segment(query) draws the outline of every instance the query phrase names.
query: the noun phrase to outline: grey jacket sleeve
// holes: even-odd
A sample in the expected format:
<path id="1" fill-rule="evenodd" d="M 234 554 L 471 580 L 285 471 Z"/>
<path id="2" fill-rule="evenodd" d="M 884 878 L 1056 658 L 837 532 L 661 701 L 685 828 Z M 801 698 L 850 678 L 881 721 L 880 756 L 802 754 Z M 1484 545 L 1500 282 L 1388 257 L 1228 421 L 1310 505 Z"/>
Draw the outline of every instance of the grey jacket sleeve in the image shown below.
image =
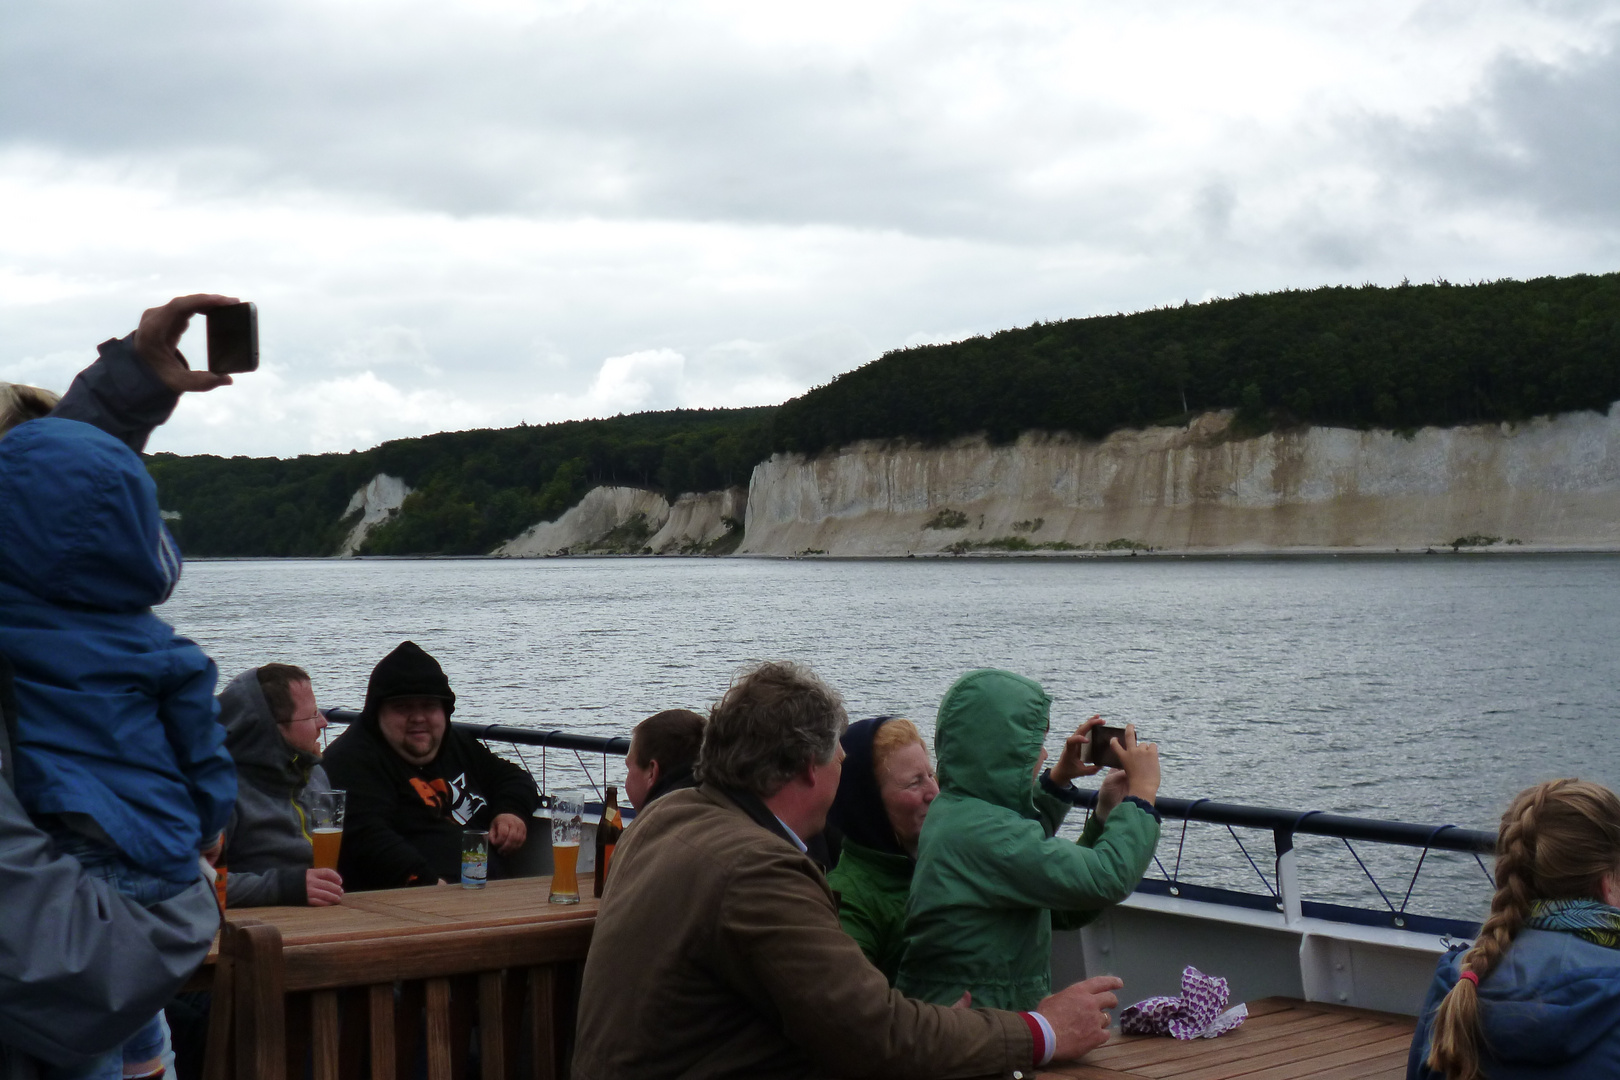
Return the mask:
<path id="1" fill-rule="evenodd" d="M 269 868 L 261 871 L 237 871 L 229 869 L 232 845 L 235 839 L 239 819 L 238 812 L 233 812 L 227 830 L 223 862 L 227 873 L 226 902 L 228 908 L 271 906 L 301 906 L 307 904 L 307 890 L 305 880 L 305 867 L 282 866 Z"/>
<path id="2" fill-rule="evenodd" d="M 0 957 L 0 1075 L 27 1075 L 23 1055 L 59 1064 L 80 1066 L 119 1044 L 159 1011 L 205 959 L 220 921 L 212 889 L 202 880 L 180 895 L 146 910 L 84 874 L 76 860 L 54 853 L 44 835 L 32 825 L 9 788 L 0 784 Z"/>
<path id="3" fill-rule="evenodd" d="M 76 420 L 91 424 L 121 440 L 137 453 L 142 452 L 152 431 L 170 417 L 178 401 L 178 394 L 168 389 L 135 353 L 132 333 L 122 339 L 112 339 L 98 346 L 98 359 L 75 377 L 69 389 L 50 415 L 55 417 Z"/>
<path id="4" fill-rule="evenodd" d="M 282 867 L 262 872 L 239 872 L 227 870 L 227 907 L 232 908 L 268 906 L 303 906 L 308 902 L 304 870 Z"/>

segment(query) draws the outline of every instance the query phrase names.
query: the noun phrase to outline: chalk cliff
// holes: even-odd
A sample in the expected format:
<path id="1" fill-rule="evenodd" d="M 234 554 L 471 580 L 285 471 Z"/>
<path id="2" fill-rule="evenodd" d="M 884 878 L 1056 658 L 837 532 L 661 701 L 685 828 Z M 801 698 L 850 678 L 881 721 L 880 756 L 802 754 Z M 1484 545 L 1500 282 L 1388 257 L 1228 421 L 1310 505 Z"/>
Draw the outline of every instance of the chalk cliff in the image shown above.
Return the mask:
<path id="1" fill-rule="evenodd" d="M 371 530 L 390 519 L 400 508 L 412 490 L 403 479 L 380 473 L 354 493 L 344 513 L 344 519 L 348 520 L 358 513 L 359 517 L 345 538 L 339 550 L 340 556 L 351 556 L 356 553 Z"/>
<path id="2" fill-rule="evenodd" d="M 1190 551 L 1423 548 L 1469 537 L 1552 547 L 1620 547 L 1620 405 L 1606 413 L 1572 413 L 1522 424 L 1422 429 L 1412 434 L 1312 427 L 1241 440 L 1229 436 L 1230 413 L 1206 414 L 1187 427 L 1118 432 L 1099 442 L 1029 434 L 1010 446 L 992 447 L 977 439 L 933 449 L 862 443 L 814 459 L 778 454 L 754 469 L 740 554 L 898 555 L 956 550 L 1067 550 L 1147 546 Z"/>
<path id="3" fill-rule="evenodd" d="M 700 554 L 723 553 L 716 548 L 731 532 L 725 519 L 741 522 L 747 498 L 742 488 L 680 495 L 672 505 L 660 494 L 638 488 L 605 486 L 591 489 L 579 503 L 554 521 L 537 524 L 493 553 L 508 556 L 540 556 L 562 554 Z"/>

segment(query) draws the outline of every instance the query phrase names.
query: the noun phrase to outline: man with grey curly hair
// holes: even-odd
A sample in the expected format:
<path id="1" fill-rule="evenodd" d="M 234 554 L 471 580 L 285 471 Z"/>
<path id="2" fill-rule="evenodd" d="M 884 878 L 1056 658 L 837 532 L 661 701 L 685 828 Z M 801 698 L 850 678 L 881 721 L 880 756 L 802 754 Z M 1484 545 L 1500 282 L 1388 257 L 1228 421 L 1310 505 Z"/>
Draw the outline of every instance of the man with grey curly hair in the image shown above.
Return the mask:
<path id="1" fill-rule="evenodd" d="M 1104 1042 L 1119 980 L 1102 976 L 1053 994 L 1028 1013 L 930 1005 L 899 995 L 843 930 L 822 869 L 806 853 L 806 840 L 822 830 L 839 784 L 846 713 L 839 694 L 803 665 L 772 661 L 743 672 L 710 713 L 697 766 L 699 787 L 665 794 L 641 813 L 618 846 L 585 967 L 572 1075 L 581 1080 L 731 1077 L 931 1077 L 1012 1076 L 1056 1058 L 1073 1059 Z"/>
<path id="2" fill-rule="evenodd" d="M 840 695 L 807 668 L 787 662 L 767 662 L 738 679 L 714 709 L 703 739 L 696 770 L 699 781 L 751 792 L 768 800 L 812 764 L 823 766 L 831 763 L 848 720 Z"/>

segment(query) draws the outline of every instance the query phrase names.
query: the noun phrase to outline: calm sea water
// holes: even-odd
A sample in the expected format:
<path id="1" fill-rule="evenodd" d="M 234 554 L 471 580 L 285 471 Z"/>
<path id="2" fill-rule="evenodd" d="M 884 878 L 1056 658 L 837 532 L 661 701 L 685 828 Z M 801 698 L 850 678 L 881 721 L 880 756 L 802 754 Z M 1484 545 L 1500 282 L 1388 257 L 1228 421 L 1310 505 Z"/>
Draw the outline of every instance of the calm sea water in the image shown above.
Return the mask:
<path id="1" fill-rule="evenodd" d="M 224 677 L 275 659 L 308 667 L 322 705 L 360 707 L 370 666 L 403 638 L 413 639 L 440 659 L 458 692 L 458 719 L 625 735 L 639 718 L 666 707 L 707 708 L 742 666 L 767 657 L 807 661 L 845 695 L 851 717 L 903 713 L 929 731 L 942 692 L 970 667 L 1003 666 L 1041 680 L 1055 701 L 1051 750 L 1061 746 L 1062 729 L 1098 712 L 1161 744 L 1165 794 L 1492 829 L 1511 794 L 1540 779 L 1573 774 L 1620 787 L 1614 723 L 1620 712 L 1615 643 L 1620 637 L 1620 557 L 1436 556 L 1406 558 L 817 561 L 644 559 L 489 561 L 264 561 L 191 563 L 164 615 L 213 655 Z M 1478 916 L 1489 888 L 1471 857 L 1430 855 L 1410 906 L 1417 911 Z M 1340 842 L 1303 839 L 1300 847 L 1308 895 L 1378 907 L 1381 902 Z M 1225 828 L 1190 826 L 1181 876 L 1256 891 L 1265 890 Z M 1417 859 L 1414 850 L 1357 848 L 1398 905 Z M 552 784 L 582 776 L 574 755 L 551 753 L 545 767 Z M 1239 831 L 1262 870 L 1271 871 L 1270 835 Z M 1159 857 L 1172 865 L 1182 826 L 1168 821 Z M 600 784 L 604 762 L 583 761 Z M 623 766 L 610 760 L 607 778 L 618 783 Z"/>

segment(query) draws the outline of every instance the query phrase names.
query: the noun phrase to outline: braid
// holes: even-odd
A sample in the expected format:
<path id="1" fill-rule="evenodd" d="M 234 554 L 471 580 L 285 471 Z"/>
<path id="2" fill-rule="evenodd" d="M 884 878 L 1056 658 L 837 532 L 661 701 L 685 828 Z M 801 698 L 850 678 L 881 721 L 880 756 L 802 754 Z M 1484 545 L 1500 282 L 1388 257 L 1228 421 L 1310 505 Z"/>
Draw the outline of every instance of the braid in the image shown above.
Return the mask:
<path id="1" fill-rule="evenodd" d="M 1462 957 L 1461 970 L 1482 979 L 1494 969 L 1527 920 L 1536 895 L 1535 869 L 1537 858 L 1538 820 L 1549 798 L 1572 780 L 1556 780 L 1528 790 L 1517 797 L 1503 817 L 1497 844 L 1497 883 L 1490 910 L 1473 947 Z M 1478 987 L 1472 980 L 1460 978 L 1436 1010 L 1428 1066 L 1451 1080 L 1479 1080 Z"/>

